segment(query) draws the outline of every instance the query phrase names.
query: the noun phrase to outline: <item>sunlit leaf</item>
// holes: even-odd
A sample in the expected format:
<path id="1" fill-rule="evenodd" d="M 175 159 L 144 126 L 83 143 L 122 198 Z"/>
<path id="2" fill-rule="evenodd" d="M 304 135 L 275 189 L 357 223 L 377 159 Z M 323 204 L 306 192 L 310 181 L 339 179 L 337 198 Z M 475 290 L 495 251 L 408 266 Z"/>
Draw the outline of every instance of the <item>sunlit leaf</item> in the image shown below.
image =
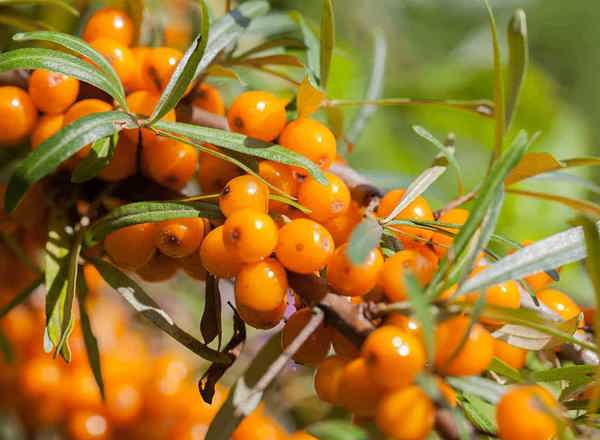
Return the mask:
<path id="1" fill-rule="evenodd" d="M 367 433 L 361 428 L 347 420 L 325 420 L 309 425 L 306 429 L 307 432 L 312 435 L 321 440 L 367 440 L 369 437 Z"/>
<path id="2" fill-rule="evenodd" d="M 521 382 L 523 379 L 520 372 L 516 369 L 509 365 L 501 359 L 495 356 L 487 369 L 516 382 Z"/>
<path id="3" fill-rule="evenodd" d="M 491 405 L 475 395 L 470 393 L 463 393 L 461 396 L 460 403 L 467 418 L 480 430 L 492 434 L 496 433 L 496 427 L 494 423 L 495 413 L 495 409 L 493 405 Z"/>
<path id="4" fill-rule="evenodd" d="M 92 179 L 109 164 L 113 157 L 116 147 L 116 141 L 115 136 L 109 136 L 98 140 L 93 143 L 90 153 L 86 157 L 81 160 L 73 172 L 70 180 L 74 183 L 80 183 Z"/>
<path id="5" fill-rule="evenodd" d="M 529 374 L 529 378 L 537 382 L 553 382 L 567 380 L 565 381 L 579 380 L 582 376 L 589 375 L 593 375 L 599 367 L 591 365 L 574 365 L 564 367 L 549 369 L 541 371 L 534 371 Z"/>
<path id="6" fill-rule="evenodd" d="M 222 66 L 214 64 L 210 66 L 205 70 L 205 74 L 208 76 L 228 78 L 233 79 L 237 81 L 241 84 L 245 84 L 245 83 L 238 74 L 235 70 Z"/>
<path id="7" fill-rule="evenodd" d="M 293 21 L 297 24 L 300 29 L 306 48 L 306 66 L 313 79 L 318 84 L 320 84 L 321 73 L 320 72 L 320 42 L 306 22 L 306 21 L 300 12 L 296 11 L 290 11 L 289 15 Z"/>
<path id="8" fill-rule="evenodd" d="M 518 101 L 528 65 L 529 58 L 526 14 L 523 9 L 517 9 L 511 18 L 508 28 L 508 47 L 509 51 L 507 91 L 506 102 L 506 112 L 505 123 L 507 128 L 510 127 Z"/>
<path id="9" fill-rule="evenodd" d="M 369 217 L 367 217 L 358 224 L 354 229 L 350 237 L 348 247 L 346 252 L 349 259 L 353 264 L 363 264 L 370 252 L 377 247 L 383 233 L 383 228 L 377 221 Z"/>
<path id="10" fill-rule="evenodd" d="M 37 20 L 28 15 L 12 10 L 1 9 L 0 12 L 0 23 L 4 26 L 26 31 L 49 30 L 54 30 L 54 27 L 41 20 Z"/>
<path id="11" fill-rule="evenodd" d="M 531 152 L 526 154 L 522 158 L 505 179 L 505 184 L 508 185 L 524 180 L 530 177 L 544 173 L 553 170 L 561 169 L 564 165 L 549 153 L 543 152 Z"/>
<path id="12" fill-rule="evenodd" d="M 318 110 L 326 96 L 322 90 L 313 84 L 308 75 L 306 75 L 297 92 L 297 108 L 299 117 L 307 117 Z"/>
<path id="13" fill-rule="evenodd" d="M 320 42 L 320 86 L 326 90 L 328 81 L 334 45 L 335 45 L 335 22 L 333 0 L 322 0 L 323 4 L 321 21 Z"/>

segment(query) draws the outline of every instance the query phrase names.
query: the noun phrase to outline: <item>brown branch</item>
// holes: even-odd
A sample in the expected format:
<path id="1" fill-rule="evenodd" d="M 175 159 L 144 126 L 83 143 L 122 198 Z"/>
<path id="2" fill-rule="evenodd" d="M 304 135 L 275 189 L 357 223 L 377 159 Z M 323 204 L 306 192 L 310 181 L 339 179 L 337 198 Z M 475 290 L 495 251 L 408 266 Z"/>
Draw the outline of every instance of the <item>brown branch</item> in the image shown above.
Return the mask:
<path id="1" fill-rule="evenodd" d="M 29 79 L 30 76 L 28 71 L 23 69 L 17 69 L 4 72 L 0 73 L 0 86 L 16 86 L 25 89 L 28 87 Z"/>

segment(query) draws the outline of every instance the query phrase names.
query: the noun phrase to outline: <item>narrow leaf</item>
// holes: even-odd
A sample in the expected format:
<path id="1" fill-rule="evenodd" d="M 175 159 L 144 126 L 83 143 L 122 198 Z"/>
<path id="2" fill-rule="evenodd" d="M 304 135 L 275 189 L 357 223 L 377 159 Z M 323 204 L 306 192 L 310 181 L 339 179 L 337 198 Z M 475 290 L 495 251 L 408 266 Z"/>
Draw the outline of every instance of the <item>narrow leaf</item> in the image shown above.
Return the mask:
<path id="1" fill-rule="evenodd" d="M 506 363 L 498 357 L 494 357 L 492 361 L 488 367 L 488 370 L 492 371 L 500 375 L 512 380 L 516 382 L 522 382 L 523 379 L 519 371 Z"/>
<path id="2" fill-rule="evenodd" d="M 13 10 L 6 10 L 5 13 L 0 13 L 0 24 L 9 27 L 26 31 L 36 31 L 41 29 L 46 30 L 54 30 L 54 27 L 43 21 L 34 19 L 22 13 L 19 13 Z"/>
<path id="3" fill-rule="evenodd" d="M 358 265 L 363 264 L 370 252 L 377 247 L 383 233 L 383 228 L 377 221 L 369 217 L 367 217 L 356 226 L 352 232 L 347 250 L 347 256 L 352 263 Z"/>
<path id="4" fill-rule="evenodd" d="M 533 176 L 562 168 L 565 165 L 552 156 L 550 153 L 542 152 L 532 152 L 524 155 L 519 162 L 508 175 L 505 180 L 505 184 L 508 185 L 521 181 Z"/>
<path id="5" fill-rule="evenodd" d="M 303 63 L 299 60 L 296 56 L 287 54 L 276 54 L 272 55 L 267 55 L 248 58 L 235 62 L 236 65 L 247 65 L 255 67 L 259 67 L 273 65 L 287 66 L 298 67 L 304 67 Z"/>
<path id="6" fill-rule="evenodd" d="M 7 315 L 9 312 L 19 305 L 25 302 L 36 289 L 41 285 L 43 281 L 43 277 L 39 277 L 41 278 L 36 279 L 32 284 L 22 290 L 7 303 L 0 307 L 0 319 Z"/>
<path id="7" fill-rule="evenodd" d="M 506 387 L 486 378 L 475 376 L 470 376 L 468 377 L 448 377 L 447 381 L 452 387 L 464 392 L 472 394 L 479 397 L 492 404 L 497 404 L 507 389 Z"/>
<path id="8" fill-rule="evenodd" d="M 313 84 L 308 74 L 306 75 L 297 92 L 297 108 L 299 117 L 306 117 L 317 111 L 320 107 L 326 95 L 322 90 Z"/>
<path id="9" fill-rule="evenodd" d="M 494 407 L 488 403 L 485 402 L 480 398 L 469 393 L 463 393 L 461 397 L 461 404 L 466 416 L 478 429 L 491 434 L 496 433 L 496 427 L 494 423 Z"/>
<path id="10" fill-rule="evenodd" d="M 62 0 L 0 0 L 0 6 L 8 6 L 31 5 L 44 5 L 55 6 L 65 11 L 74 16 L 79 16 L 79 11 L 66 1 Z"/>
<path id="11" fill-rule="evenodd" d="M 576 199 L 560 195 L 517 189 L 508 189 L 507 192 L 511 194 L 519 195 L 542 200 L 552 201 L 566 206 L 584 214 L 597 218 L 600 217 L 600 205 L 589 201 Z"/>
<path id="12" fill-rule="evenodd" d="M 524 9 L 517 9 L 511 18 L 508 28 L 508 47 L 509 51 L 508 68 L 508 87 L 506 99 L 506 112 L 505 123 L 507 128 L 509 128 L 513 119 L 515 110 L 522 87 L 529 61 L 528 42 L 526 15 Z"/>
<path id="13" fill-rule="evenodd" d="M 200 324 L 201 333 L 206 344 L 210 343 L 218 336 L 220 345 L 222 331 L 221 324 L 221 296 L 218 284 L 218 281 L 214 276 L 208 275 L 205 284 L 205 300 L 204 309 Z"/>
<path id="14" fill-rule="evenodd" d="M 10 341 L 4 333 L 4 332 L 0 327 L 0 351 L 4 358 L 5 363 L 10 364 L 14 361 L 14 350 Z"/>
<path id="15" fill-rule="evenodd" d="M 333 4 L 333 0 L 323 0 L 323 4 L 321 21 L 320 44 L 320 84 L 322 88 L 326 90 L 329 77 L 331 63 L 335 41 L 335 21 Z"/>
<path id="16" fill-rule="evenodd" d="M 290 18 L 297 24 L 300 29 L 306 49 L 306 66 L 313 79 L 318 84 L 320 84 L 321 73 L 320 72 L 320 43 L 300 12 L 296 11 L 291 11 L 289 14 Z"/>
<path id="17" fill-rule="evenodd" d="M 538 382 L 548 382 L 580 380 L 582 376 L 595 374 L 597 370 L 597 366 L 589 365 L 573 365 L 575 366 L 570 366 L 531 372 L 529 376 L 531 380 Z"/>
<path id="18" fill-rule="evenodd" d="M 367 440 L 369 437 L 367 433 L 359 427 L 346 420 L 326 420 L 309 425 L 306 429 L 307 432 L 312 435 L 321 440 Z"/>
<path id="19" fill-rule="evenodd" d="M 578 221 L 583 227 L 587 256 L 585 263 L 594 291 L 596 308 L 594 321 L 596 326 L 594 328 L 596 344 L 600 348 L 600 316 L 598 315 L 600 302 L 600 232 L 597 227 L 595 222 L 589 218 L 583 218 Z"/>
<path id="20" fill-rule="evenodd" d="M 76 183 L 80 183 L 92 179 L 110 163 L 114 154 L 116 147 L 115 136 L 107 136 L 109 137 L 102 138 L 94 142 L 90 152 L 86 157 L 82 159 L 73 172 L 71 178 L 71 182 Z"/>

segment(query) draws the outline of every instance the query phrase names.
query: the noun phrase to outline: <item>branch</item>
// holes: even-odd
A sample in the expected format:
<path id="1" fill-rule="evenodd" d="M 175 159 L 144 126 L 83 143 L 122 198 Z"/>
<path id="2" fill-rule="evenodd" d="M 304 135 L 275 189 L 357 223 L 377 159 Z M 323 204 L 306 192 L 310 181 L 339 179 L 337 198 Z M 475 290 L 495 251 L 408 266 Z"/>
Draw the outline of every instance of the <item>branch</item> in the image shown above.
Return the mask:
<path id="1" fill-rule="evenodd" d="M 16 69 L 5 72 L 0 73 L 0 86 L 15 86 L 27 89 L 29 81 L 30 76 L 28 71 L 23 69 Z"/>

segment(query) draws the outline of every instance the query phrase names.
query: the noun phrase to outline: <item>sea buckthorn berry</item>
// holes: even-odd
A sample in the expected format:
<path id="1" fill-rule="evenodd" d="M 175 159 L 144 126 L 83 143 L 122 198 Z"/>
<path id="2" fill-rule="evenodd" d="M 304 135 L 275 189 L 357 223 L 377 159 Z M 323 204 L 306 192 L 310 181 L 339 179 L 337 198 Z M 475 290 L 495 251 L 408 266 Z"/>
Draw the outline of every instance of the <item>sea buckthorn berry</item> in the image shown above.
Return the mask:
<path id="1" fill-rule="evenodd" d="M 45 398 L 51 398 L 52 395 L 59 392 L 63 383 L 64 374 L 59 364 L 54 361 L 50 356 L 44 355 L 40 355 L 26 362 L 20 372 L 20 388 L 23 394 L 30 399 Z"/>
<path id="2" fill-rule="evenodd" d="M 198 151 L 193 147 L 184 143 L 162 137 L 158 137 L 148 145 L 144 145 L 142 149 L 142 169 L 146 175 L 158 183 L 174 190 L 181 190 L 193 176 L 198 164 Z"/>
<path id="3" fill-rule="evenodd" d="M 86 24 L 82 34 L 83 39 L 88 42 L 92 42 L 98 38 L 105 37 L 111 38 L 126 46 L 130 46 L 133 38 L 133 25 L 129 16 L 122 10 L 114 8 L 103 8 L 94 12 Z"/>
<path id="4" fill-rule="evenodd" d="M 259 262 L 246 265 L 241 269 L 237 275 L 235 285 L 235 296 L 237 308 L 260 313 L 269 313 L 279 309 L 285 302 L 288 285 L 285 270 L 278 261 L 272 258 Z M 243 319 L 245 315 L 240 311 Z"/>
<path id="5" fill-rule="evenodd" d="M 422 327 L 418 320 L 411 316 L 406 316 L 399 313 L 392 313 L 385 318 L 385 324 L 397 327 L 405 331 L 422 340 L 423 335 L 422 332 Z"/>
<path id="6" fill-rule="evenodd" d="M 457 403 L 457 396 L 454 390 L 449 384 L 439 377 L 436 377 L 436 383 L 439 390 L 442 396 L 448 404 L 452 407 L 456 407 Z"/>
<path id="7" fill-rule="evenodd" d="M 223 238 L 223 226 L 219 226 L 208 233 L 202 242 L 199 253 L 201 258 L 202 264 L 209 273 L 219 278 L 230 278 L 237 275 L 243 264 L 241 260 L 230 250 L 225 246 Z"/>
<path id="8" fill-rule="evenodd" d="M 360 356 L 360 351 L 358 347 L 344 335 L 335 329 L 332 329 L 332 345 L 337 355 L 347 358 L 354 358 Z"/>
<path id="9" fill-rule="evenodd" d="M 507 364 L 516 369 L 522 369 L 525 365 L 527 355 L 527 351 L 521 348 L 513 346 L 506 342 L 500 339 L 494 338 L 494 356 L 498 358 Z"/>
<path id="10" fill-rule="evenodd" d="M 129 382 L 120 380 L 119 382 L 112 382 L 106 391 L 106 397 L 105 406 L 108 419 L 115 425 L 124 426 L 135 422 L 141 414 L 143 402 L 143 396 L 140 387 L 133 382 Z"/>
<path id="11" fill-rule="evenodd" d="M 140 116 L 150 116 L 157 104 L 160 98 L 158 94 L 144 90 L 140 90 L 132 93 L 127 96 L 127 103 L 130 111 Z M 142 141 L 145 146 L 155 141 L 157 136 L 148 129 L 142 129 Z M 124 131 L 124 135 L 137 145 L 139 141 L 139 129 L 128 129 Z M 164 121 L 174 122 L 176 117 L 174 110 L 170 110 L 160 119 Z"/>
<path id="12" fill-rule="evenodd" d="M 310 217 L 320 222 L 324 222 L 336 216 L 343 214 L 349 209 L 351 198 L 350 192 L 348 188 L 341 178 L 331 173 L 325 172 L 325 175 L 329 183 L 327 186 L 320 183 L 312 177 L 307 177 L 303 183 L 299 187 L 298 197 L 300 204 L 311 210 L 309 214 Z"/>
<path id="13" fill-rule="evenodd" d="M 227 183 L 232 179 L 243 174 L 242 170 L 234 164 L 202 151 L 199 155 L 199 166 L 197 179 L 204 194 L 220 193 Z M 211 145 L 204 145 L 218 151 L 219 150 Z"/>
<path id="14" fill-rule="evenodd" d="M 295 197 L 298 192 L 300 181 L 295 174 L 292 167 L 280 163 L 269 161 L 261 161 L 259 164 L 259 175 L 269 183 L 291 197 Z M 269 210 L 274 212 L 285 213 L 289 212 L 291 209 L 290 205 L 282 202 L 270 200 L 269 203 Z"/>
<path id="15" fill-rule="evenodd" d="M 17 87 L 9 86 L 4 86 L 0 88 L 0 146 L 12 146 L 24 140 L 30 135 L 37 121 L 37 111 L 29 95 L 23 90 Z"/>
<path id="16" fill-rule="evenodd" d="M 372 375 L 373 380 L 381 386 L 393 388 L 409 385 L 420 371 L 424 369 L 426 358 L 425 351 L 422 344 L 418 338 L 394 326 L 385 325 L 370 333 L 362 347 L 361 353 Z"/>
<path id="17" fill-rule="evenodd" d="M 287 436 L 284 431 L 277 423 L 265 416 L 261 410 L 256 410 L 245 418 L 231 435 L 231 440 L 281 440 Z"/>
<path id="18" fill-rule="evenodd" d="M 327 266 L 327 274 L 329 283 L 337 294 L 348 296 L 360 296 L 372 290 L 377 284 L 382 269 L 384 264 L 383 257 L 380 250 L 376 248 L 370 251 L 363 263 L 356 265 L 351 263 L 346 254 L 347 248 L 347 244 L 336 249 Z"/>
<path id="19" fill-rule="evenodd" d="M 523 439 L 534 440 L 549 440 L 555 437 L 557 430 L 557 421 L 550 412 L 558 410 L 558 401 L 546 390 L 540 386 L 532 385 L 530 386 L 519 386 L 509 391 L 503 395 L 496 409 L 496 420 L 498 425 L 499 437 L 503 440 L 519 440 Z"/>
<path id="20" fill-rule="evenodd" d="M 188 256 L 179 259 L 177 261 L 181 269 L 190 277 L 197 280 L 204 281 L 207 273 L 206 269 L 202 264 L 200 253 L 199 249 Z"/>
<path id="21" fill-rule="evenodd" d="M 107 289 L 108 285 L 94 265 L 90 264 L 85 264 L 83 267 L 83 274 L 86 286 L 90 295 L 95 296 L 101 291 Z"/>
<path id="22" fill-rule="evenodd" d="M 244 209 L 252 209 L 256 211 L 267 213 L 268 209 L 269 193 L 268 187 L 256 177 L 249 174 L 236 177 L 229 181 L 222 191 L 219 200 L 219 206 L 223 214 L 227 217 L 237 211 Z"/>
<path id="23" fill-rule="evenodd" d="M 534 292 L 540 290 L 545 289 L 556 281 L 547 273 L 542 271 L 524 277 L 524 279 L 529 285 Z M 529 246 L 535 242 L 531 240 L 526 240 L 522 242 L 523 247 Z M 557 271 L 561 268 L 558 268 Z"/>
<path id="24" fill-rule="evenodd" d="M 71 414 L 67 423 L 67 428 L 70 438 L 74 440 L 104 440 L 110 438 L 109 425 L 107 418 L 99 411 L 79 410 Z"/>
<path id="25" fill-rule="evenodd" d="M 204 83 L 200 83 L 196 88 L 194 98 L 192 102 L 192 106 L 206 111 L 215 114 L 222 116 L 225 115 L 225 109 L 222 97 L 218 90 L 210 84 Z"/>
<path id="26" fill-rule="evenodd" d="M 393 390 L 385 394 L 382 398 L 377 407 L 376 416 L 376 426 L 384 433 L 392 437 L 396 440 L 418 440 L 425 439 L 431 432 L 433 428 L 435 415 L 435 407 L 433 403 L 430 399 L 418 386 L 413 385 L 408 387 L 397 390 Z M 400 414 L 406 422 L 399 421 Z"/>
<path id="27" fill-rule="evenodd" d="M 409 220 L 434 221 L 433 213 L 428 203 L 423 197 L 419 196 L 414 200 L 395 217 L 396 220 Z M 396 236 L 404 243 L 409 246 L 414 242 L 423 243 L 427 242 L 433 236 L 433 231 L 412 226 L 398 225 L 392 226 L 396 232 Z M 399 189 L 388 192 L 380 202 L 377 213 L 381 217 L 385 217 L 389 215 L 399 203 L 405 193 L 405 189 Z"/>
<path id="28" fill-rule="evenodd" d="M 114 154 L 109 164 L 98 173 L 98 177 L 104 181 L 113 182 L 119 181 L 134 175 L 137 170 L 137 143 L 133 143 L 126 136 L 120 136 L 116 146 Z"/>
<path id="29" fill-rule="evenodd" d="M 150 223 L 144 223 L 129 226 L 112 232 L 104 239 L 104 246 L 105 250 L 110 257 L 117 265 L 126 269 L 135 270 L 139 269 L 149 262 L 156 250 L 155 244 L 156 228 L 156 224 Z"/>
<path id="30" fill-rule="evenodd" d="M 321 323 L 302 345 L 298 351 L 291 357 L 298 363 L 307 365 L 316 366 L 324 360 L 328 353 L 331 346 L 331 329 Z M 297 311 L 289 317 L 282 331 L 281 342 L 284 350 L 289 346 L 308 323 L 312 317 L 313 313 L 310 308 L 304 308 Z"/>
<path id="31" fill-rule="evenodd" d="M 385 261 L 381 277 L 381 284 L 388 300 L 392 302 L 399 302 L 407 299 L 407 288 L 405 278 L 408 275 L 412 275 L 423 286 L 430 282 L 435 272 L 436 267 L 432 265 L 428 259 L 417 252 L 412 250 L 404 250 L 396 253 Z"/>
<path id="32" fill-rule="evenodd" d="M 177 49 L 166 47 L 149 48 L 144 55 L 141 75 L 144 88 L 155 93 L 161 93 L 168 83 L 172 75 L 183 56 L 183 53 Z"/>
<path id="33" fill-rule="evenodd" d="M 43 142 L 59 131 L 63 126 L 64 115 L 61 114 L 57 115 L 47 115 L 40 117 L 31 135 L 31 148 L 34 149 Z"/>
<path id="34" fill-rule="evenodd" d="M 299 273 L 308 274 L 319 270 L 326 266 L 334 251 L 334 244 L 333 239 L 327 230 L 319 224 L 311 220 L 305 219 L 297 219 L 286 224 L 279 230 L 279 240 L 275 251 L 278 259 L 288 270 Z"/>
<path id="35" fill-rule="evenodd" d="M 223 240 L 227 248 L 238 256 L 239 259 L 247 263 L 256 262 L 270 255 L 274 250 L 277 244 L 278 236 L 278 232 L 277 227 L 272 219 L 266 214 L 255 210 L 245 209 L 236 212 L 229 216 L 223 226 Z"/>
<path id="36" fill-rule="evenodd" d="M 112 66 L 125 87 L 127 89 L 135 78 L 136 70 L 137 68 L 134 56 L 127 46 L 111 38 L 101 37 L 90 42 L 90 46 L 104 56 Z"/>
<path id="37" fill-rule="evenodd" d="M 325 221 L 323 225 L 331 234 L 337 247 L 340 246 L 348 241 L 354 229 L 362 219 L 362 215 L 359 208 L 355 202 L 351 201 L 350 205 L 347 211 L 344 213 L 331 218 Z"/>
<path id="38" fill-rule="evenodd" d="M 300 154 L 308 158 L 323 169 L 328 169 L 336 156 L 336 141 L 335 137 L 328 127 L 313 119 L 302 117 L 290 122 L 284 129 L 280 136 L 279 143 L 283 146 Z"/>
<path id="39" fill-rule="evenodd" d="M 342 389 L 338 395 L 340 403 L 344 408 L 358 416 L 365 417 L 375 416 L 376 407 L 381 397 L 383 390 L 373 379 L 371 372 L 364 358 L 358 358 L 351 361 L 345 366 L 339 379 Z"/>
<path id="40" fill-rule="evenodd" d="M 285 125 L 287 116 L 285 108 L 286 101 L 278 98 L 274 95 L 270 93 L 261 91 L 249 91 L 241 94 L 234 100 L 227 114 L 228 123 L 231 130 L 245 135 L 254 138 L 268 142 L 273 141 L 281 132 Z"/>
<path id="41" fill-rule="evenodd" d="M 436 330 L 436 345 L 435 366 L 441 373 L 455 376 L 478 375 L 486 369 L 493 357 L 494 341 L 489 332 L 482 325 L 475 323 L 472 327 L 464 344 L 457 354 L 454 353 L 459 347 L 465 334 L 469 330 L 470 320 L 465 316 L 457 316 L 439 324 Z"/>
<path id="42" fill-rule="evenodd" d="M 485 289 L 485 302 L 489 305 L 516 309 L 520 307 L 520 296 L 519 287 L 516 281 L 512 280 L 493 285 Z M 475 303 L 479 298 L 479 293 L 467 293 L 467 301 Z M 502 324 L 500 321 L 488 318 L 482 318 L 481 321 L 487 324 L 494 325 Z"/>
<path id="43" fill-rule="evenodd" d="M 163 282 L 171 279 L 176 274 L 178 267 L 177 262 L 173 259 L 161 253 L 155 253 L 155 255 L 151 258 L 149 262 L 137 270 L 137 274 L 145 281 L 150 282 Z"/>
<path id="44" fill-rule="evenodd" d="M 469 211 L 459 208 L 452 209 L 445 212 L 439 217 L 438 222 L 449 224 L 464 225 L 467 220 L 469 215 Z M 431 238 L 436 253 L 441 256 L 446 254 L 449 248 L 452 244 L 454 240 L 453 237 L 440 232 L 435 232 Z M 443 229 L 454 234 L 454 235 L 458 233 L 460 229 L 452 228 L 441 228 Z"/>
<path id="45" fill-rule="evenodd" d="M 157 224 L 156 245 L 159 250 L 168 257 L 175 258 L 180 258 L 188 256 L 198 249 L 201 244 L 204 237 L 204 220 L 201 218 L 183 218 L 164 221 Z"/>
<path id="46" fill-rule="evenodd" d="M 555 289 L 546 289 L 536 292 L 536 298 L 549 308 L 555 312 L 562 318 L 567 321 L 577 317 L 581 312 L 580 308 L 567 294 Z"/>
<path id="47" fill-rule="evenodd" d="M 37 109 L 48 114 L 57 114 L 62 113 L 68 109 L 75 101 L 79 92 L 79 80 L 60 73 L 51 72 L 39 69 L 33 72 L 30 78 L 28 88 L 28 92 L 33 102 Z"/>
<path id="48" fill-rule="evenodd" d="M 98 99 L 84 99 L 73 104 L 65 114 L 63 121 L 63 126 L 66 126 L 81 118 L 92 114 L 111 111 L 112 110 L 112 106 L 106 102 Z M 77 153 L 77 157 L 82 158 L 88 155 L 91 149 L 91 145 L 87 145 Z"/>
<path id="49" fill-rule="evenodd" d="M 317 396 L 323 401 L 335 405 L 340 405 L 340 395 L 343 391 L 344 384 L 340 381 L 345 367 L 349 362 L 348 358 L 338 355 L 327 357 L 323 362 L 321 362 L 317 367 L 314 379 L 314 386 Z"/>

